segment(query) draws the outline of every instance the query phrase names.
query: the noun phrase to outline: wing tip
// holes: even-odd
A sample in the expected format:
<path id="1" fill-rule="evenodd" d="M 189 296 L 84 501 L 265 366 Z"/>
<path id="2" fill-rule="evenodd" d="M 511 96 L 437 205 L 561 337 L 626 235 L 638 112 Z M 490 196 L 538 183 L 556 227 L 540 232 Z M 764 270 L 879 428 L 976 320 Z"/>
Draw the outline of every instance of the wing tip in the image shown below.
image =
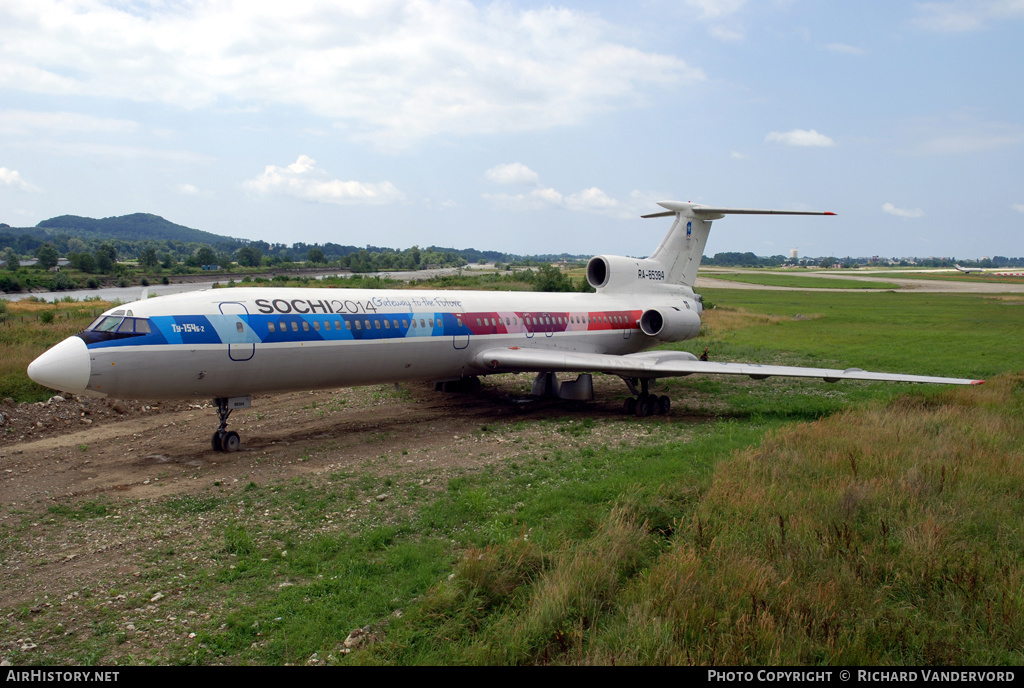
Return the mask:
<path id="1" fill-rule="evenodd" d="M 987 381 L 983 380 L 973 380 L 969 383 L 972 385 L 980 385 L 985 383 Z"/>

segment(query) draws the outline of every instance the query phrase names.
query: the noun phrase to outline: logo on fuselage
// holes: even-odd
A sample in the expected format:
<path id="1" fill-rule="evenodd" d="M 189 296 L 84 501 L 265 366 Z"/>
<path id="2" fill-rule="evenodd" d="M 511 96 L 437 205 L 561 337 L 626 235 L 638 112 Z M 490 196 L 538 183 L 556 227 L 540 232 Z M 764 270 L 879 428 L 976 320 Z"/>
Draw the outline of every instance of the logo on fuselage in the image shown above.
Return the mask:
<path id="1" fill-rule="evenodd" d="M 686 236 L 688 240 L 691 238 L 692 228 L 692 221 L 688 221 L 687 223 L 686 230 Z"/>

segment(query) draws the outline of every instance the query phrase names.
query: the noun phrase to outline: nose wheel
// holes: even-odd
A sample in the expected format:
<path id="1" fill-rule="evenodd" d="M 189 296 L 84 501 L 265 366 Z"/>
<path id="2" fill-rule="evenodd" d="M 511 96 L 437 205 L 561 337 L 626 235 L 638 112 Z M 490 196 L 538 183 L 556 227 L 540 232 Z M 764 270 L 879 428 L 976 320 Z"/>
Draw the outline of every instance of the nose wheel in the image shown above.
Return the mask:
<path id="1" fill-rule="evenodd" d="M 214 451 L 231 453 L 238 450 L 240 446 L 240 436 L 236 431 L 226 431 L 228 419 L 233 409 L 231 402 L 235 399 L 218 398 L 214 400 L 217 405 L 220 426 L 213 434 L 211 440 L 211 446 Z M 249 404 L 248 398 L 244 398 L 244 402 L 235 402 L 235 407 L 246 408 Z"/>
<path id="2" fill-rule="evenodd" d="M 226 431 L 218 430 L 213 433 L 211 444 L 214 451 L 231 452 L 237 451 L 240 446 L 240 437 L 238 433 L 234 431 Z"/>

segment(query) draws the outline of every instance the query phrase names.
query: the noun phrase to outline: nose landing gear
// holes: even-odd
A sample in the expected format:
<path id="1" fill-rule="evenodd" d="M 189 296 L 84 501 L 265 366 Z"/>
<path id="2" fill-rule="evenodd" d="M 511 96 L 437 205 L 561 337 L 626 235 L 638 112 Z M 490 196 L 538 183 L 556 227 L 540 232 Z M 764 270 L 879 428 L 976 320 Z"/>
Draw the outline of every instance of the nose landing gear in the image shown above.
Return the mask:
<path id="1" fill-rule="evenodd" d="M 214 401 L 217 405 L 220 422 L 219 428 L 212 435 L 211 442 L 212 450 L 231 453 L 238 450 L 240 446 L 240 436 L 236 431 L 226 431 L 228 418 L 233 410 L 241 408 L 249 408 L 251 404 L 251 397 L 233 397 L 231 398 L 216 398 Z"/>

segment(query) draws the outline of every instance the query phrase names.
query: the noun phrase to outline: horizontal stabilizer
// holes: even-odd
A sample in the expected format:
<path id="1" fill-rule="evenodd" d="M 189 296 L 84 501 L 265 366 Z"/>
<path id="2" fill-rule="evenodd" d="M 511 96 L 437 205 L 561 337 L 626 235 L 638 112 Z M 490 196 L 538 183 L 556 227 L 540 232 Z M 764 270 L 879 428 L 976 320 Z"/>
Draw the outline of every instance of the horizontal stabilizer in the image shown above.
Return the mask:
<path id="1" fill-rule="evenodd" d="M 708 220 L 719 219 L 729 214 L 752 215 L 833 215 L 837 213 L 826 211 L 810 211 L 738 208 L 710 207 L 686 202 L 670 201 L 665 201 L 657 203 L 668 211 L 640 216 L 644 218 L 664 217 L 673 215 L 679 212 L 688 212 L 698 218 Z"/>

